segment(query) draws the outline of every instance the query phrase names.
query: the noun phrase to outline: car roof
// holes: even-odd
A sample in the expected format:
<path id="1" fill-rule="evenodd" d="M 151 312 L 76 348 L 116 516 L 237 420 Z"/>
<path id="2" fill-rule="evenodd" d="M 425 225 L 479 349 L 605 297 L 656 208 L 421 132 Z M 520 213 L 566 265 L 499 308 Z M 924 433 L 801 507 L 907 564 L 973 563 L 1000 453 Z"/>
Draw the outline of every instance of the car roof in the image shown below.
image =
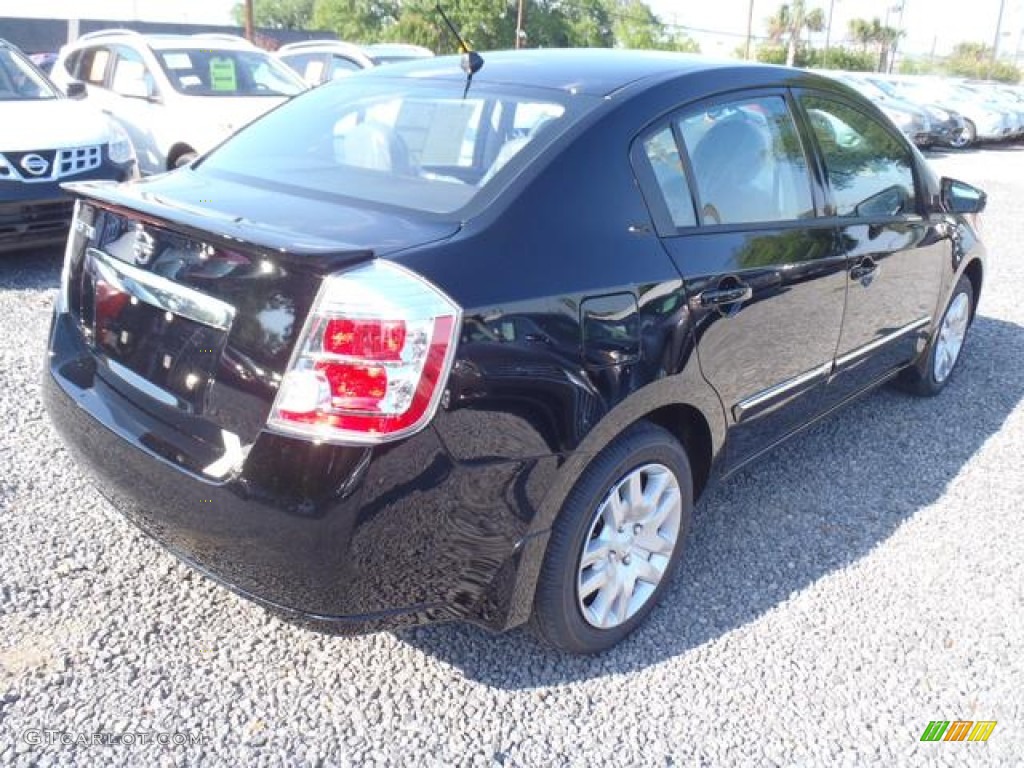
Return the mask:
<path id="1" fill-rule="evenodd" d="M 604 96 L 640 80 L 739 67 L 775 69 L 781 68 L 732 60 L 720 60 L 698 55 L 669 52 L 614 49 L 526 49 L 528 50 L 481 52 L 485 64 L 474 77 L 474 82 L 488 82 L 529 86 Z M 383 77 L 407 76 L 421 78 L 465 80 L 466 74 L 461 68 L 461 58 L 457 56 L 416 59 L 369 71 L 360 76 Z"/>
<path id="2" fill-rule="evenodd" d="M 68 47 L 100 44 L 107 42 L 129 43 L 133 42 L 147 46 L 155 50 L 176 49 L 207 49 L 212 48 L 246 50 L 260 50 L 250 42 L 239 36 L 219 33 L 202 33 L 190 35 L 172 34 L 145 34 L 126 29 L 107 29 L 82 35 Z"/>

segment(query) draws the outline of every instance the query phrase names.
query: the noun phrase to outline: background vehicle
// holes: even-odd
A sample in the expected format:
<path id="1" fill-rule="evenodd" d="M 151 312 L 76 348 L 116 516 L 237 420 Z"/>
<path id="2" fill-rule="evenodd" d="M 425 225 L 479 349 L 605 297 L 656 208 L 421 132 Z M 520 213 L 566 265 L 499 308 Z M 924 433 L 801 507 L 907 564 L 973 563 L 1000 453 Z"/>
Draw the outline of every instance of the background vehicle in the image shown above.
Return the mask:
<path id="1" fill-rule="evenodd" d="M 887 115 L 914 144 L 920 147 L 928 147 L 940 141 L 942 137 L 932 124 L 932 117 L 930 111 L 914 102 L 891 95 L 860 74 L 824 72 L 822 74 L 830 75 L 856 90 L 872 102 Z"/>
<path id="2" fill-rule="evenodd" d="M 958 112 L 950 107 L 930 101 L 928 95 L 923 93 L 915 93 L 915 88 L 902 86 L 899 81 L 874 74 L 866 74 L 863 78 L 890 98 L 913 104 L 926 111 L 931 120 L 932 133 L 935 143 L 959 149 L 969 147 L 975 139 L 973 129 L 969 128 L 966 119 Z"/>
<path id="3" fill-rule="evenodd" d="M 896 90 L 907 98 L 922 103 L 935 104 L 945 109 L 953 109 L 964 117 L 966 130 L 964 141 L 968 145 L 976 141 L 1002 141 L 1012 134 L 1013 128 L 1009 115 L 987 99 L 962 87 L 957 83 L 944 78 L 926 77 L 896 77 L 887 79 Z"/>
<path id="4" fill-rule="evenodd" d="M 54 81 L 65 89 L 73 82 L 85 82 L 87 99 L 119 121 L 131 137 L 143 173 L 158 173 L 183 165 L 224 140 L 237 129 L 306 88 L 299 77 L 268 54 L 240 38 L 224 35 L 144 35 L 126 30 L 109 30 L 88 34 L 62 49 L 53 70 Z"/>
<path id="5" fill-rule="evenodd" d="M 125 180 L 136 173 L 135 157 L 128 137 L 120 127 L 91 107 L 68 99 L 17 49 L 0 38 L 0 207 L 0 252 L 65 241 L 71 217 L 72 200 L 59 188 L 60 182 L 95 179 Z"/>
<path id="6" fill-rule="evenodd" d="M 244 593 L 274 606 L 353 628 L 461 619 L 502 630 L 531 620 L 540 637 L 565 651 L 594 652 L 619 642 L 650 613 L 681 562 L 695 500 L 707 487 L 862 393 L 897 377 L 910 392 L 937 395 L 954 373 L 982 285 L 983 251 L 972 222 L 986 202 L 981 190 L 933 174 L 921 155 L 878 109 L 847 86 L 790 69 L 632 51 L 534 50 L 490 53 L 470 84 L 457 57 L 379 68 L 313 90 L 268 115 L 184 170 L 127 185 L 84 185 L 54 318 L 43 392 L 53 422 L 119 509 L 158 539 Z"/>
<path id="7" fill-rule="evenodd" d="M 362 46 L 339 41 L 321 40 L 311 40 L 285 45 L 276 52 L 277 57 L 289 66 L 312 86 L 350 75 L 354 72 L 383 64 L 395 63 L 434 56 L 430 50 L 419 46 L 400 44 L 381 44 Z"/>

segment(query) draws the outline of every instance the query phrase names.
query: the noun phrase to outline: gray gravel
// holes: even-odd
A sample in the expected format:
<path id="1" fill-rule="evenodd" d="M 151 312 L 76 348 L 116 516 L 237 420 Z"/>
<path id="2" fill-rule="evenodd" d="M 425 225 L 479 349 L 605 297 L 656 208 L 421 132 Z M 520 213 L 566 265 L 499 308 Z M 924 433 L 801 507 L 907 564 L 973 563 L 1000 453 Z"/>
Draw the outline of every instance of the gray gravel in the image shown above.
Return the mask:
<path id="1" fill-rule="evenodd" d="M 1024 764 L 1024 371 L 1024 216 L 1024 151 L 1013 148 L 935 157 L 940 171 L 984 186 L 991 195 L 985 230 L 992 257 L 983 303 L 961 369 L 943 397 L 923 402 L 883 389 L 707 495 L 699 507 L 687 560 L 665 603 L 644 629 L 616 650 L 596 659 L 563 658 L 542 648 L 524 631 L 497 637 L 459 626 L 350 638 L 319 635 L 281 621 L 189 571 L 122 520 L 83 480 L 50 428 L 37 395 L 59 254 L 19 255 L 0 259 L 0 415 L 6 428 L 0 438 L 0 765 L 270 765 L 811 765 Z M 998 720 L 987 744 L 921 744 L 917 738 L 931 719 Z M 174 733 L 200 737 L 202 744 L 35 745 L 49 730 L 73 735 Z"/>

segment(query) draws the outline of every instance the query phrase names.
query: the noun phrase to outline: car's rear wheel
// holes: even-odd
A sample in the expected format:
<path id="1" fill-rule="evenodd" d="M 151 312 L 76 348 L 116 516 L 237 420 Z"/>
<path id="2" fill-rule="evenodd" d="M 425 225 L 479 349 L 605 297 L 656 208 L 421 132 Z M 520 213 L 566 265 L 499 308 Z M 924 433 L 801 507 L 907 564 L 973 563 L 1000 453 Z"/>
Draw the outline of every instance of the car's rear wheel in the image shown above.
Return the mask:
<path id="1" fill-rule="evenodd" d="M 171 170 L 183 167 L 191 163 L 198 155 L 196 152 L 187 148 L 182 150 L 169 164 Z"/>
<path id="2" fill-rule="evenodd" d="M 917 365 L 906 370 L 901 377 L 900 383 L 911 393 L 926 396 L 936 395 L 946 386 L 960 358 L 968 330 L 972 320 L 975 297 L 972 282 L 963 274 L 957 283 L 940 322 L 935 330 L 924 355 Z"/>
<path id="3" fill-rule="evenodd" d="M 537 587 L 532 624 L 537 636 L 552 646 L 573 653 L 595 653 L 613 646 L 635 629 L 655 606 L 679 564 L 692 517 L 693 497 L 691 468 L 684 449 L 669 432 L 652 424 L 640 422 L 629 429 L 592 460 L 568 497 L 554 525 Z"/>

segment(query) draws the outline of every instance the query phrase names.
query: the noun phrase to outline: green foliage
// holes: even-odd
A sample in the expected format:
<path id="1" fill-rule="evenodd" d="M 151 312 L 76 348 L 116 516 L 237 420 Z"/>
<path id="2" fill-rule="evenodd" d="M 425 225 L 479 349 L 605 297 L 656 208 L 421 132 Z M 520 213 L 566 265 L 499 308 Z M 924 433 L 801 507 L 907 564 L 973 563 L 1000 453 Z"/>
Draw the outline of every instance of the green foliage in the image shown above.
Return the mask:
<path id="1" fill-rule="evenodd" d="M 830 47 L 826 61 L 823 48 L 810 48 L 804 45 L 798 45 L 795 52 L 794 66 L 806 68 L 829 69 L 852 71 L 874 71 L 877 63 L 876 57 L 872 54 L 841 47 Z M 779 65 L 786 64 L 788 51 L 786 46 L 778 44 L 764 44 L 757 47 L 755 52 L 757 61 Z"/>
<path id="2" fill-rule="evenodd" d="M 963 42 L 956 45 L 945 63 L 945 70 L 952 75 L 980 79 L 989 79 L 1009 83 L 1018 83 L 1022 77 L 1019 69 L 1010 63 L 1000 60 L 992 61 L 992 48 L 981 43 L 969 42 Z"/>
<path id="3" fill-rule="evenodd" d="M 813 49 L 805 52 L 806 66 L 813 68 L 830 69 L 849 71 L 870 72 L 875 70 L 878 61 L 873 54 L 841 47 L 830 47 L 826 61 L 824 49 Z"/>
<path id="4" fill-rule="evenodd" d="M 288 29 L 311 28 L 330 30 L 343 40 L 359 43 L 398 41 L 423 45 L 439 53 L 455 53 L 458 44 L 444 26 L 435 9 L 437 0 L 255 0 L 254 15 L 257 26 Z M 625 47 L 697 52 L 700 48 L 688 35 L 668 29 L 653 13 L 644 0 L 525 0 L 527 47 Z M 518 0 L 443 0 L 442 5 L 456 27 L 471 46 L 481 50 L 511 48 L 515 45 Z M 244 6 L 240 2 L 234 9 L 236 21 L 243 24 Z"/>
<path id="5" fill-rule="evenodd" d="M 766 21 L 771 48 L 773 52 L 780 46 L 784 46 L 785 56 L 782 61 L 772 63 L 784 63 L 790 66 L 799 66 L 799 53 L 801 46 L 801 37 L 805 31 L 819 32 L 825 28 L 825 17 L 821 8 L 808 9 L 804 0 L 791 0 L 791 2 L 781 5 L 774 15 Z"/>
<path id="6" fill-rule="evenodd" d="M 388 30 L 397 23 L 400 6 L 397 0 L 315 0 L 313 19 L 314 28 L 333 31 L 342 40 L 364 43 L 377 42 L 388 39 Z"/>
<path id="7" fill-rule="evenodd" d="M 284 29 L 306 29 L 311 27 L 313 20 L 314 0 L 254 0 L 254 19 L 256 26 L 267 28 Z M 239 2 L 232 11 L 235 22 L 240 26 L 244 26 L 244 3 Z"/>

